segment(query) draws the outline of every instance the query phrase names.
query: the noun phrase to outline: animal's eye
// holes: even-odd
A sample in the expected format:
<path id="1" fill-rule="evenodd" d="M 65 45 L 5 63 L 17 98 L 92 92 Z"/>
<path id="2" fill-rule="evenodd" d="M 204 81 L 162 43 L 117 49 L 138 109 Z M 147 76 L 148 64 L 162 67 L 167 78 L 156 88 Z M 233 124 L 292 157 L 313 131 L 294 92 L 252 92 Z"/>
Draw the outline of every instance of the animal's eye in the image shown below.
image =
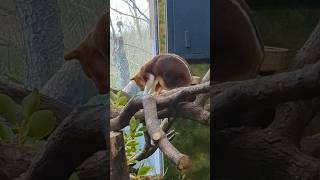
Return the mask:
<path id="1" fill-rule="evenodd" d="M 146 81 L 149 79 L 148 75 L 146 73 L 143 77 L 143 80 Z"/>

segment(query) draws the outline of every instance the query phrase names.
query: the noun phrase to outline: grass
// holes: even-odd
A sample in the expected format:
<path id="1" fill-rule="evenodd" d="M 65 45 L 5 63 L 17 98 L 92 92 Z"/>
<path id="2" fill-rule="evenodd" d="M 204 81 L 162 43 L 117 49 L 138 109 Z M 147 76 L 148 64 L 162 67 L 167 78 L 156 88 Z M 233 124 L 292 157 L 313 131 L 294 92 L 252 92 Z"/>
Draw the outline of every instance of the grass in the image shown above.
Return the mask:
<path id="1" fill-rule="evenodd" d="M 208 70 L 210 68 L 210 64 L 206 63 L 200 63 L 198 64 L 190 64 L 190 68 L 192 73 L 192 75 L 201 77 L 202 78 Z"/>

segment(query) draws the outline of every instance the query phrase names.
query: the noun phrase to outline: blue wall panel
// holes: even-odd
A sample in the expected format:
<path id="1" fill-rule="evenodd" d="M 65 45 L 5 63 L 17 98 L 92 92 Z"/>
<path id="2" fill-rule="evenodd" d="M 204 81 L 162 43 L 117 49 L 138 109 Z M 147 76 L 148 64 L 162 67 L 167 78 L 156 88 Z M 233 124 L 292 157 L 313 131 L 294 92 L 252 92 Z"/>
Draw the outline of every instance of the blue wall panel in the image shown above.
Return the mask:
<path id="1" fill-rule="evenodd" d="M 167 43 L 167 51 L 170 53 L 175 53 L 181 56 L 190 61 L 195 62 L 202 60 L 209 60 L 210 54 L 210 0 L 166 0 L 166 25 L 167 33 L 166 31 Z"/>

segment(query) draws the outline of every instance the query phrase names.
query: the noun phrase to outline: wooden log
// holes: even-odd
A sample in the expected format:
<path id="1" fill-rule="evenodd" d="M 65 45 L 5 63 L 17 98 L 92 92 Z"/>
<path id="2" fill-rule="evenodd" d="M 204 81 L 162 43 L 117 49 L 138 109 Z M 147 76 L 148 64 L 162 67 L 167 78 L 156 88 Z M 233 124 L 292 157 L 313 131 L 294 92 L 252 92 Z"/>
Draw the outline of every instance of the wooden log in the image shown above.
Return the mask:
<path id="1" fill-rule="evenodd" d="M 110 133 L 110 179 L 113 180 L 129 180 L 129 172 L 126 159 L 125 152 L 125 148 L 123 136 L 122 132 L 118 132 L 112 131 Z"/>

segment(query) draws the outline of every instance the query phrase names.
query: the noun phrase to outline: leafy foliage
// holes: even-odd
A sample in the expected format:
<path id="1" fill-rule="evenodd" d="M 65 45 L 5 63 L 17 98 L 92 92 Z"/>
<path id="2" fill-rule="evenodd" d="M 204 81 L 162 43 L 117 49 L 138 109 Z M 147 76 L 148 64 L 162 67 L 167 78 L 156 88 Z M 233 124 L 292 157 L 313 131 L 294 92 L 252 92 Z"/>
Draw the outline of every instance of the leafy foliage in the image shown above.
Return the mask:
<path id="1" fill-rule="evenodd" d="M 132 165 L 137 163 L 137 162 L 133 160 L 134 156 L 137 154 L 138 150 L 137 145 L 138 147 L 139 143 L 137 140 L 138 137 L 143 136 L 145 127 L 143 126 L 133 117 L 130 121 L 130 124 L 128 129 L 129 130 L 124 133 L 124 138 L 126 150 L 126 154 L 127 160 L 128 165 Z"/>
<path id="2" fill-rule="evenodd" d="M 17 106 L 15 102 L 8 96 L 4 94 L 0 94 L 0 115 L 11 123 L 15 123 L 16 121 L 16 112 Z"/>
<path id="3" fill-rule="evenodd" d="M 29 128 L 28 135 L 31 137 L 36 137 L 41 138 L 46 136 L 53 130 L 55 122 L 54 115 L 51 111 L 45 110 L 39 110 L 41 111 L 34 112 L 31 116 L 29 122 Z M 46 119 L 46 121 L 43 121 L 43 119 Z"/>
<path id="4" fill-rule="evenodd" d="M 141 149 L 138 149 L 139 143 L 138 139 L 136 138 L 143 136 L 146 130 L 145 126 L 141 123 L 134 117 L 132 117 L 129 124 L 127 131 L 124 132 L 125 152 L 128 166 L 130 166 L 136 164 L 137 162 L 134 158 Z M 110 98 L 111 106 L 118 108 L 122 108 L 126 105 L 128 101 L 127 97 L 123 95 L 121 91 L 118 91 L 116 94 L 111 91 L 110 94 Z M 137 170 L 137 172 L 131 172 L 131 176 L 132 175 L 134 180 L 142 180 L 149 172 L 152 168 L 152 167 L 142 164 Z"/>
<path id="5" fill-rule="evenodd" d="M 1 122 L 0 127 L 0 138 L 5 141 L 8 142 L 12 142 L 13 140 L 14 134 L 11 128 L 5 124 L 2 124 Z"/>
<path id="6" fill-rule="evenodd" d="M 15 139 L 20 144 L 24 144 L 29 140 L 33 141 L 42 139 L 51 133 L 54 128 L 55 123 L 55 119 L 54 115 L 51 111 L 47 110 L 39 110 L 40 102 L 40 96 L 38 90 L 34 89 L 31 93 L 24 98 L 21 105 L 18 104 L 10 97 L 4 94 L 0 94 L 0 116 L 3 117 L 4 121 L 0 121 L 0 139 L 4 141 L 12 143 Z M 21 119 L 17 118 L 20 113 L 23 117 Z"/>
<path id="7" fill-rule="evenodd" d="M 110 98 L 111 106 L 118 108 L 121 108 L 125 106 L 128 101 L 128 98 L 122 94 L 122 91 L 118 91 L 117 94 L 116 94 L 111 91 L 110 92 Z"/>

